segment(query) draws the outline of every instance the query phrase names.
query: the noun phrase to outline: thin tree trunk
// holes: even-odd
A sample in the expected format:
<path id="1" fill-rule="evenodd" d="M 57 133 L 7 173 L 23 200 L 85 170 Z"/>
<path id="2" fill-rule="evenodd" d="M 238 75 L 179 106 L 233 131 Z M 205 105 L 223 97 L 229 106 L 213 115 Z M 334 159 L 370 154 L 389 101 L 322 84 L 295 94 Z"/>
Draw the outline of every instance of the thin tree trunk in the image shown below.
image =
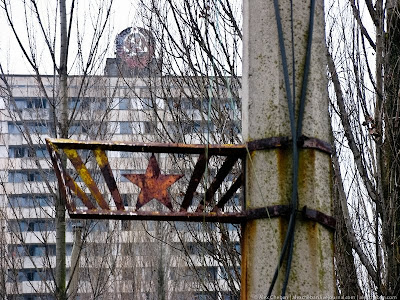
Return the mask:
<path id="1" fill-rule="evenodd" d="M 387 295 L 400 295 L 400 200 L 399 196 L 400 178 L 400 160 L 398 152 L 400 148 L 400 101 L 399 97 L 400 73 L 400 30 L 399 25 L 400 19 L 399 15 L 400 3 L 399 0 L 388 1 L 387 8 L 387 21 L 386 58 L 386 66 L 385 87 L 386 97 L 384 105 L 385 131 L 385 141 L 383 146 L 385 171 L 383 176 L 384 192 L 384 198 L 386 199 L 385 218 L 382 223 L 383 225 L 383 232 L 384 246 L 387 250 L 388 268 L 386 276 Z"/>
<path id="2" fill-rule="evenodd" d="M 56 291 L 58 300 L 62 300 L 66 299 L 66 226 L 65 201 L 60 192 L 56 202 L 56 283 L 57 289 Z M 67 75 L 67 55 L 68 43 L 66 17 L 66 0 L 60 0 L 60 32 L 61 36 L 60 53 L 59 83 L 60 87 L 61 111 L 61 138 L 68 138 L 68 98 Z M 62 163 L 67 163 L 64 159 Z"/>
<path id="3" fill-rule="evenodd" d="M 333 154 L 334 182 L 333 196 L 334 200 L 334 213 L 336 220 L 335 245 L 335 261 L 336 273 L 338 284 L 338 288 L 340 291 L 340 296 L 355 296 L 360 297 L 363 295 L 359 285 L 356 268 L 354 262 L 354 257 L 351 243 L 348 236 L 348 231 L 342 207 L 342 203 L 348 202 L 342 197 L 346 198 L 341 176 L 340 167 L 336 154 Z"/>

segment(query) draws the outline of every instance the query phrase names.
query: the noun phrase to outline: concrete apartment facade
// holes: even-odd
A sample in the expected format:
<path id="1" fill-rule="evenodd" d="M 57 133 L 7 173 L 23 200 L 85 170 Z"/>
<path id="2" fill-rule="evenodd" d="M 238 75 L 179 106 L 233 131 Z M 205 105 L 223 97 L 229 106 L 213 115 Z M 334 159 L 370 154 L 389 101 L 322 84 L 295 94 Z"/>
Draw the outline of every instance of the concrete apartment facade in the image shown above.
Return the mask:
<path id="1" fill-rule="evenodd" d="M 172 222 L 104 221 L 87 220 L 73 221 L 68 219 L 66 224 L 67 282 L 71 274 L 71 256 L 76 228 L 81 228 L 81 237 L 84 242 L 80 255 L 76 299 L 237 299 L 240 279 L 240 252 L 239 239 L 240 225 Z M 0 202 L 2 230 L 1 263 L 4 271 L 2 288 L 8 299 L 54 299 L 55 249 L 56 240 L 54 198 L 57 192 L 57 183 L 45 145 L 45 137 L 57 137 L 61 108 L 58 94 L 58 78 L 44 75 L 39 81 L 35 76 L 11 75 L 5 77 L 8 86 L 3 84 L 0 99 L 0 112 L 1 136 L 0 151 L 1 177 Z M 107 75 L 90 77 L 75 76 L 69 77 L 69 139 L 144 142 L 218 143 L 236 143 L 240 141 L 240 105 L 228 87 L 224 89 L 210 81 L 206 90 L 193 89 L 185 78 L 170 78 L 156 74 L 152 76 L 120 76 L 109 71 Z M 108 157 L 126 206 L 134 209 L 139 189 L 122 176 L 128 173 L 141 174 L 145 172 L 151 153 L 110 152 Z M 187 183 L 197 157 L 161 154 L 157 156 L 162 174 L 183 174 L 184 178 L 169 190 L 174 206 L 182 200 L 181 187 Z M 217 160 L 210 160 L 204 184 L 210 181 L 215 173 L 214 167 L 222 164 Z M 227 206 L 228 210 L 237 210 L 242 194 L 238 193 Z M 81 151 L 90 168 L 94 156 L 87 151 Z M 153 200 L 145 209 L 163 210 L 159 203 Z M 200 185 L 194 201 L 200 201 L 205 188 Z M 202 86 L 202 78 L 189 79 L 196 86 Z M 233 173 L 226 181 L 225 187 L 229 186 L 237 174 Z M 70 287 L 70 295 L 74 288 Z"/>

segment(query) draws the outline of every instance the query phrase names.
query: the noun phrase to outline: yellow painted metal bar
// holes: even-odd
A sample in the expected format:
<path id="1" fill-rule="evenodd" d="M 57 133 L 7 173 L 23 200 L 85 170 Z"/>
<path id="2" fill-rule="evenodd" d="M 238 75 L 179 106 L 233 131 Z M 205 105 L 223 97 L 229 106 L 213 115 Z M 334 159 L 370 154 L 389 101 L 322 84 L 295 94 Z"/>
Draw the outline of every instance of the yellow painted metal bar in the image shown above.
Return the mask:
<path id="1" fill-rule="evenodd" d="M 89 189 L 92 195 L 101 208 L 104 209 L 108 210 L 110 209 L 107 203 L 104 199 L 95 182 L 90 174 L 89 170 L 86 167 L 82 161 L 78 153 L 75 149 L 64 149 L 64 152 L 75 168 L 79 175 L 83 181 L 87 186 Z"/>
<path id="2" fill-rule="evenodd" d="M 84 205 L 89 209 L 97 209 L 89 199 L 86 194 L 72 178 L 67 173 L 66 175 L 66 186 L 68 186 L 73 193 L 80 199 L 81 199 Z"/>

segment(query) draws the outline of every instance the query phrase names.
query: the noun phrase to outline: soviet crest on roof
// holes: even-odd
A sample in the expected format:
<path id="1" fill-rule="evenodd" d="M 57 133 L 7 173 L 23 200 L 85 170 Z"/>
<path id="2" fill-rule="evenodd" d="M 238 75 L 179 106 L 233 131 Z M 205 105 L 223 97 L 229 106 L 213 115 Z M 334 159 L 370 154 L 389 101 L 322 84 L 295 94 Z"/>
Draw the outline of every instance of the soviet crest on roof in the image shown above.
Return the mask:
<path id="1" fill-rule="evenodd" d="M 129 27 L 124 30 L 119 34 L 117 35 L 116 42 L 116 51 L 117 57 L 121 59 L 129 68 L 136 68 L 143 69 L 147 67 L 151 61 L 154 55 L 154 39 L 150 31 L 140 27 Z"/>

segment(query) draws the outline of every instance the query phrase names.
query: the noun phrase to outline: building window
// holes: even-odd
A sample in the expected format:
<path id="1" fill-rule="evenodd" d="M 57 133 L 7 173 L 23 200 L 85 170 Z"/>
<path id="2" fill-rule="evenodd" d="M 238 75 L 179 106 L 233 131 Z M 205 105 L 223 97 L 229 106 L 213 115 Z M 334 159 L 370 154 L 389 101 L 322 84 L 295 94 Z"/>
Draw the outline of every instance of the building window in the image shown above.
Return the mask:
<path id="1" fill-rule="evenodd" d="M 51 171 L 47 171 L 44 175 L 46 177 L 42 177 L 42 176 L 39 171 L 29 170 L 27 170 L 15 171 L 12 170 L 8 172 L 8 182 L 14 183 L 35 182 L 41 182 L 45 180 L 51 181 L 55 181 L 57 179 Z"/>
<path id="2" fill-rule="evenodd" d="M 228 136 L 236 136 L 241 133 L 241 122 L 239 121 L 230 121 L 225 128 L 224 133 Z"/>
<path id="3" fill-rule="evenodd" d="M 26 151 L 25 147 L 21 147 L 15 146 L 9 148 L 9 157 L 12 158 L 19 158 L 26 157 Z"/>
<path id="4" fill-rule="evenodd" d="M 241 206 L 242 199 L 241 194 L 235 194 L 229 201 L 228 203 L 231 205 L 238 207 Z"/>
<path id="5" fill-rule="evenodd" d="M 133 98 L 132 100 L 132 104 L 131 108 L 134 110 L 146 110 L 151 109 L 154 107 L 153 102 L 151 98 L 145 97 L 147 98 Z"/>
<path id="6" fill-rule="evenodd" d="M 46 109 L 47 107 L 47 100 L 43 98 L 28 98 L 26 102 L 26 107 L 29 109 L 37 109 L 41 108 L 42 109 Z"/>
<path id="7" fill-rule="evenodd" d="M 42 181 L 42 177 L 40 173 L 35 171 L 29 171 L 27 175 L 28 175 L 28 180 L 29 182 Z"/>
<path id="8" fill-rule="evenodd" d="M 47 107 L 47 99 L 43 98 L 14 98 L 15 103 L 16 104 L 11 106 L 13 110 L 22 110 L 27 108 L 28 109 L 46 109 Z M 13 102 L 10 103 L 13 104 Z"/>
<path id="9" fill-rule="evenodd" d="M 132 133 L 135 134 L 150 134 L 151 132 L 151 123 L 146 121 L 142 121 L 144 122 L 132 122 Z"/>
<path id="10" fill-rule="evenodd" d="M 240 268 L 238 265 L 236 268 L 232 266 L 228 266 L 230 267 L 222 268 L 221 266 L 221 278 L 225 280 L 238 280 L 240 275 Z"/>
<path id="11" fill-rule="evenodd" d="M 193 255 L 211 254 L 215 253 L 215 247 L 213 243 L 207 242 L 202 243 L 196 242 L 185 243 L 185 247 L 188 253 L 188 254 Z"/>
<path id="12" fill-rule="evenodd" d="M 100 221 L 88 220 L 87 222 L 89 227 L 89 231 L 92 232 L 107 232 L 109 228 L 109 222 L 105 220 Z"/>
<path id="13" fill-rule="evenodd" d="M 9 245 L 8 248 L 9 252 L 12 257 L 18 257 L 25 256 L 27 252 L 26 251 L 26 247 L 22 245 Z"/>
<path id="14" fill-rule="evenodd" d="M 197 273 L 200 278 L 204 278 L 210 281 L 215 281 L 217 277 L 217 272 L 218 268 L 213 266 L 207 266 L 205 267 L 196 267 Z"/>
<path id="15" fill-rule="evenodd" d="M 133 223 L 129 220 L 121 220 L 121 230 L 124 231 L 130 231 L 131 229 L 131 223 Z"/>
<path id="16" fill-rule="evenodd" d="M 189 232 L 198 231 L 210 231 L 215 230 L 216 226 L 215 223 L 210 223 L 190 222 L 185 222 L 178 221 L 174 222 L 176 230 L 181 231 L 191 231 Z"/>
<path id="17" fill-rule="evenodd" d="M 42 146 L 38 146 L 33 149 L 31 148 L 28 149 L 28 155 L 29 157 L 44 158 L 48 158 L 49 156 L 49 154 L 46 148 L 47 147 Z"/>
<path id="18" fill-rule="evenodd" d="M 215 281 L 217 277 L 217 275 L 218 267 L 214 266 L 201 266 L 194 268 L 196 269 L 186 267 L 184 268 L 171 268 L 171 272 L 170 274 L 171 280 L 178 281 L 183 280 L 188 281 L 192 281 L 199 278 L 203 280 L 211 281 Z"/>
<path id="19" fill-rule="evenodd" d="M 22 131 L 23 130 L 21 126 L 23 125 L 20 123 L 8 122 L 8 133 L 11 134 L 20 134 Z"/>
<path id="20" fill-rule="evenodd" d="M 156 247 L 155 243 L 151 242 L 137 242 L 133 243 L 122 243 L 121 246 L 121 255 L 124 256 L 150 256 L 154 255 L 154 253 L 153 248 Z"/>
<path id="21" fill-rule="evenodd" d="M 28 123 L 28 127 L 30 131 L 30 132 L 38 134 L 46 134 L 48 133 L 48 129 L 47 124 L 43 123 L 35 122 L 37 123 Z"/>
<path id="22" fill-rule="evenodd" d="M 8 228 L 10 232 L 39 232 L 54 231 L 55 229 L 55 224 L 53 220 L 33 219 L 35 220 L 12 220 L 8 221 Z"/>
<path id="23" fill-rule="evenodd" d="M 28 180 L 28 176 L 25 172 L 21 171 L 9 171 L 8 178 L 8 182 L 16 183 L 20 183 L 27 182 Z"/>
<path id="24" fill-rule="evenodd" d="M 189 292 L 175 292 L 174 294 L 173 292 L 173 297 L 170 299 L 179 300 L 184 300 L 191 299 L 193 298 L 193 294 Z"/>
<path id="25" fill-rule="evenodd" d="M 222 300 L 239 300 L 239 297 L 236 295 L 232 293 L 224 292 L 226 293 L 222 293 Z"/>
<path id="26" fill-rule="evenodd" d="M 192 134 L 193 132 L 193 125 L 189 123 L 182 123 L 181 126 L 182 133 L 185 135 L 186 134 Z"/>
<path id="27" fill-rule="evenodd" d="M 120 122 L 120 134 L 132 134 L 132 128 L 130 122 Z"/>
<path id="28" fill-rule="evenodd" d="M 210 300 L 217 299 L 217 293 L 215 292 L 197 292 L 196 294 L 195 292 L 194 299 L 197 300 Z"/>
<path id="29" fill-rule="evenodd" d="M 24 245 L 9 245 L 8 248 L 10 254 L 14 257 L 32 256 L 33 257 L 44 257 L 55 256 L 56 254 L 56 245 L 54 244 L 28 244 Z M 72 244 L 67 244 L 66 247 L 66 256 L 70 256 L 72 252 Z"/>
<path id="30" fill-rule="evenodd" d="M 188 110 L 195 109 L 195 105 L 193 104 L 195 104 L 192 99 L 184 98 L 182 98 L 180 102 L 181 104 L 181 108 L 184 110 Z"/>
<path id="31" fill-rule="evenodd" d="M 142 104 L 143 109 L 150 109 L 154 107 L 153 102 L 151 98 L 141 98 L 140 100 Z"/>
<path id="32" fill-rule="evenodd" d="M 54 245 L 29 245 L 28 247 L 30 256 L 39 257 L 55 256 L 56 248 L 56 246 Z"/>
<path id="33" fill-rule="evenodd" d="M 123 98 L 119 99 L 119 109 L 122 110 L 127 110 L 131 108 L 130 101 L 131 103 L 131 99 L 127 98 Z"/>
<path id="34" fill-rule="evenodd" d="M 212 123 L 205 121 L 206 122 L 188 120 L 187 122 L 182 122 L 179 126 L 174 122 L 169 122 L 167 125 L 167 130 L 172 134 L 177 134 L 180 132 L 185 135 L 188 134 L 195 134 L 193 133 L 200 134 L 209 132 L 213 132 L 215 131 L 215 127 Z"/>
<path id="35" fill-rule="evenodd" d="M 104 98 L 91 98 L 90 101 L 91 99 L 90 105 L 90 109 L 93 111 L 99 110 L 103 111 L 106 110 L 107 106 L 107 100 Z"/>
<path id="36" fill-rule="evenodd" d="M 68 130 L 69 135 L 79 134 L 86 133 L 87 133 L 87 127 L 88 125 L 82 122 L 78 123 L 74 123 L 71 125 L 70 126 Z"/>
<path id="37" fill-rule="evenodd" d="M 151 123 L 147 121 L 134 121 L 132 122 L 120 122 L 120 134 L 150 134 L 151 132 Z"/>
<path id="38" fill-rule="evenodd" d="M 142 133 L 145 134 L 150 134 L 152 131 L 151 123 L 149 122 L 140 122 L 142 127 Z"/>
<path id="39" fill-rule="evenodd" d="M 36 122 L 26 122 L 25 125 L 31 134 L 32 133 L 40 134 L 44 134 L 48 133 L 48 128 L 46 123 Z M 24 127 L 22 122 L 8 122 L 8 133 L 11 134 L 20 134 L 24 131 Z"/>
<path id="40" fill-rule="evenodd" d="M 28 157 L 45 158 L 49 157 L 49 156 L 48 152 L 44 146 L 35 146 L 31 147 L 27 146 L 9 146 L 8 152 L 10 158 L 24 158 Z"/>
<path id="41" fill-rule="evenodd" d="M 83 109 L 87 109 L 89 108 L 90 100 L 87 98 L 80 99 L 80 98 L 73 97 L 68 100 L 68 108 L 74 110 Z"/>
<path id="42" fill-rule="evenodd" d="M 31 281 L 35 281 L 52 280 L 52 275 L 50 270 L 34 269 L 23 269 L 18 271 L 10 270 L 8 273 L 8 282 L 16 282 Z"/>
<path id="43" fill-rule="evenodd" d="M 26 272 L 24 272 L 20 270 L 10 270 L 8 271 L 7 282 L 18 282 L 27 281 L 27 277 L 25 273 Z M 19 298 L 15 298 L 13 299 L 17 299 Z M 21 299 L 20 297 L 19 299 Z"/>
<path id="44" fill-rule="evenodd" d="M 25 208 L 42 207 L 54 205 L 52 200 L 49 196 L 43 195 L 38 195 L 27 194 L 23 195 L 12 195 L 8 196 L 8 207 L 23 207 Z"/>
<path id="45" fill-rule="evenodd" d="M 52 295 L 38 294 L 25 294 L 23 295 L 9 295 L 8 294 L 7 299 L 12 300 L 53 300 L 57 299 Z"/>
<path id="46" fill-rule="evenodd" d="M 204 112 L 208 112 L 210 104 L 214 104 L 213 103 L 215 99 L 211 98 L 210 99 L 206 98 L 202 98 L 204 99 L 191 99 L 193 107 L 194 108 Z"/>
<path id="47" fill-rule="evenodd" d="M 25 108 L 26 108 L 26 99 L 24 98 L 14 98 L 15 104 L 11 101 L 10 100 L 11 108 L 14 110 L 21 110 Z"/>
<path id="48" fill-rule="evenodd" d="M 236 232 L 240 230 L 240 226 L 242 225 L 238 224 L 235 224 L 227 223 L 225 224 L 221 224 L 225 230 L 230 231 L 236 231 Z"/>
<path id="49" fill-rule="evenodd" d="M 80 109 L 84 110 L 88 110 L 89 109 L 93 111 L 98 110 L 105 110 L 107 106 L 107 102 L 105 98 L 97 98 L 87 97 L 79 98 L 73 97 L 69 99 L 68 105 L 69 109 L 76 110 Z"/>

